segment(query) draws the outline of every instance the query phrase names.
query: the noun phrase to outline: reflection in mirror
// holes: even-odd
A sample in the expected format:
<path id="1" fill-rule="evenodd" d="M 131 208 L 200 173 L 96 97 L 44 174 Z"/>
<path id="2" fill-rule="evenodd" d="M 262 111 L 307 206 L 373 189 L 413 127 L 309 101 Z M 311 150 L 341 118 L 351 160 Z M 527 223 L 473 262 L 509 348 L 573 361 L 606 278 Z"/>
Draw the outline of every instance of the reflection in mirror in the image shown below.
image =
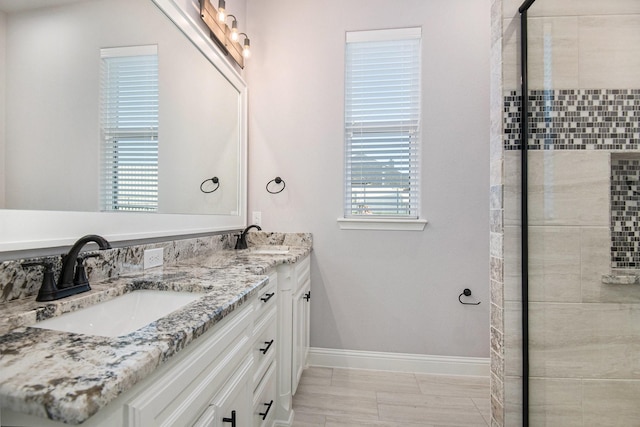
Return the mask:
<path id="1" fill-rule="evenodd" d="M 103 212 L 127 209 L 126 205 L 109 202 L 114 196 L 122 200 L 136 192 L 155 192 L 156 206 L 151 211 L 160 213 L 241 215 L 241 93 L 150 0 L 112 0 L 48 1 L 46 7 L 12 10 L 10 6 L 38 3 L 21 0 L 0 0 L 0 7 L 5 7 L 0 24 L 5 43 L 2 71 L 6 79 L 4 146 L 5 167 L 0 174 L 0 183 L 5 182 L 4 198 L 0 197 L 0 207 L 7 209 Z M 106 145 L 108 133 L 101 115 L 106 109 L 104 86 L 101 90 L 101 53 L 108 49 L 152 45 L 157 52 L 158 97 L 157 118 L 157 182 L 150 185 L 139 179 L 132 189 L 122 183 L 130 165 L 141 162 L 148 146 L 128 146 L 124 143 L 133 139 L 132 135 L 151 125 L 130 125 L 148 111 L 134 110 L 117 119 L 129 124 L 109 134 L 121 151 L 114 151 L 114 145 Z M 201 182 L 214 176 L 218 177 L 220 186 L 216 192 L 206 193 L 200 190 Z M 143 151 L 140 157 L 127 157 L 133 151 Z M 110 167 L 119 162 L 119 168 Z"/>

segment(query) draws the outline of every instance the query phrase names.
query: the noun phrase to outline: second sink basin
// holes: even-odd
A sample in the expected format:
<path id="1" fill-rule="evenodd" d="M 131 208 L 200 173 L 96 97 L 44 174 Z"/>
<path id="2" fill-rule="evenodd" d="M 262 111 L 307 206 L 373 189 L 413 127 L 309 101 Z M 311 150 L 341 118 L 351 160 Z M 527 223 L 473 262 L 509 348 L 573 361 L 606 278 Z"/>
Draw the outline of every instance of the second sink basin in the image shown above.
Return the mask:
<path id="1" fill-rule="evenodd" d="M 32 327 L 76 333 L 109 337 L 114 337 L 126 335 L 145 326 L 154 321 L 159 319 L 200 298 L 202 294 L 187 292 L 161 291 L 154 290 L 137 290 L 117 297 L 111 300 L 103 302 L 72 312 L 36 323 Z"/>

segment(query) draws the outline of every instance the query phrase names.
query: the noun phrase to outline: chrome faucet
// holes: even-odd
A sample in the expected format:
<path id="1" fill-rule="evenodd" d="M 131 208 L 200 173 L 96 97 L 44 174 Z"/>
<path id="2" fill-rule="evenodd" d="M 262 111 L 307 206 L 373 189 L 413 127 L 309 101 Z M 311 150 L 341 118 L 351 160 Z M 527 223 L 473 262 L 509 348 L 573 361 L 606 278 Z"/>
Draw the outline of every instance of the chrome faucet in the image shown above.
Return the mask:
<path id="1" fill-rule="evenodd" d="M 260 226 L 254 224 L 247 226 L 241 234 L 237 235 L 237 239 L 235 247 L 236 250 L 242 249 L 246 249 L 248 248 L 246 240 L 246 235 L 250 229 L 255 228 L 258 230 L 262 230 Z"/>
<path id="2" fill-rule="evenodd" d="M 67 254 L 63 256 L 63 262 L 60 276 L 56 285 L 54 277 L 53 266 L 52 262 L 28 262 L 21 265 L 26 266 L 43 265 L 45 268 L 43 279 L 36 301 L 51 301 L 91 290 L 84 268 L 83 262 L 86 257 L 80 257 L 79 254 L 81 250 L 87 243 L 92 242 L 97 243 L 101 250 L 111 249 L 111 246 L 107 240 L 100 236 L 96 235 L 86 235 L 76 241 Z"/>

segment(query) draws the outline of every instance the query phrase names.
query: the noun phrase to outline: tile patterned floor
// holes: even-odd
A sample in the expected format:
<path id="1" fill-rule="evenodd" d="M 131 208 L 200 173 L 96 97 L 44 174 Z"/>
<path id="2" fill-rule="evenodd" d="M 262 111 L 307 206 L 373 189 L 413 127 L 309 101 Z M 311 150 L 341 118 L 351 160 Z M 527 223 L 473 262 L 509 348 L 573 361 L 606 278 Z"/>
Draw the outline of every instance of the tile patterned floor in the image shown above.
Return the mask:
<path id="1" fill-rule="evenodd" d="M 400 427 L 489 426 L 489 379 L 484 377 L 432 375 L 332 368 L 310 367 L 304 371 L 292 405 L 295 411 L 293 427 L 346 427 L 357 426 Z"/>

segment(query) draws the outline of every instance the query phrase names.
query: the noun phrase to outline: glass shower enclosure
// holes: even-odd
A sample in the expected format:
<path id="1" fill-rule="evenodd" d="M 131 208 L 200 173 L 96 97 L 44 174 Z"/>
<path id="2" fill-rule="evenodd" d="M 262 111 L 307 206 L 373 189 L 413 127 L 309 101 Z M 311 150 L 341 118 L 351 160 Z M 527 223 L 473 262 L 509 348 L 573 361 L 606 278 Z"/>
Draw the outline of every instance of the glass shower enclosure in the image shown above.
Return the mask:
<path id="1" fill-rule="evenodd" d="M 523 84 L 519 90 L 505 91 L 503 116 L 504 184 L 504 425 L 509 426 L 640 426 L 640 0 L 535 0 L 522 3 L 521 40 L 518 62 L 523 65 Z"/>

